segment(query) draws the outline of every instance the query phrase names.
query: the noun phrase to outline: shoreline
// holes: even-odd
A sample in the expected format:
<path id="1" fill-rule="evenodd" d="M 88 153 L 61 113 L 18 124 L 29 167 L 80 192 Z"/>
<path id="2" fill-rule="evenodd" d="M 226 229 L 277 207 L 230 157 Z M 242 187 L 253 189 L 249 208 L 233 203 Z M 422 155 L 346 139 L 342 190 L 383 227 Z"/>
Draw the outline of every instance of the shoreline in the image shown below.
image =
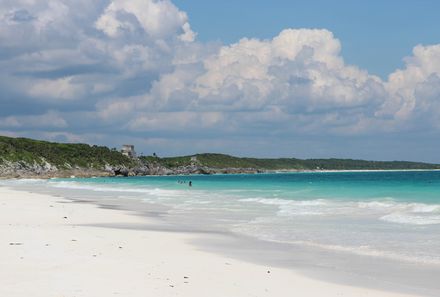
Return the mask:
<path id="1" fill-rule="evenodd" d="M 306 173 L 351 173 L 349 172 L 357 173 L 380 172 L 433 172 L 440 171 L 440 169 L 364 169 L 342 170 L 308 170 L 287 169 L 283 170 L 256 170 L 254 172 L 245 171 L 241 172 L 221 173 L 223 172 L 206 174 L 194 173 L 183 174 L 179 173 L 173 174 L 156 174 L 127 176 L 119 175 L 111 175 L 107 172 L 103 171 L 102 173 L 95 171 L 84 171 L 83 173 L 61 172 L 57 174 L 25 175 L 21 176 L 13 175 L 0 175 L 0 180 L 45 180 L 63 178 L 94 178 L 98 177 L 121 178 L 133 177 L 176 176 L 196 176 L 213 175 L 217 176 L 226 175 L 250 175 L 273 174 Z"/>
<path id="2" fill-rule="evenodd" d="M 291 296 L 291 292 L 299 292 L 304 296 L 339 296 L 343 294 L 350 296 L 421 296 L 347 285 L 310 278 L 295 270 L 254 262 L 242 255 L 227 255 L 226 248 L 218 244 L 219 237 L 208 234 L 169 230 L 151 215 L 147 217 L 113 207 L 79 201 L 73 201 L 62 197 L 18 191 L 0 186 L 0 190 L 2 245 L 0 256 L 5 266 L 0 275 L 5 284 L 0 290 L 3 296 L 47 296 L 54 293 L 64 296 L 108 296 L 118 291 L 122 296 L 144 296 L 149 293 L 156 296 L 205 296 L 207 291 L 215 291 L 209 296 Z M 138 291 L 129 291 L 127 285 L 118 281 L 129 278 Z M 60 286 L 54 286 L 48 278 L 60 278 L 59 273 L 63 275 Z M 41 295 L 35 295 L 32 290 L 36 286 L 42 289 Z M 115 281 L 105 286 L 101 274 L 106 275 L 105 279 Z M 159 226 L 156 230 L 145 228 L 146 224 Z"/>

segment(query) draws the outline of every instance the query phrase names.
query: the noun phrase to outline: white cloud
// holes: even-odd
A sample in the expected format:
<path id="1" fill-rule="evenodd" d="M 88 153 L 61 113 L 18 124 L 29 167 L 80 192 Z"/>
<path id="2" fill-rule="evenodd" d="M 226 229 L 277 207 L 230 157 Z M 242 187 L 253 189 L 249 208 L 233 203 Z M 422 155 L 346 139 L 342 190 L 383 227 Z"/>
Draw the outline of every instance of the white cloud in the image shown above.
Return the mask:
<path id="1" fill-rule="evenodd" d="M 146 32 L 151 38 L 162 39 L 166 39 L 178 35 L 183 41 L 193 41 L 195 36 L 191 30 L 186 13 L 181 11 L 168 0 L 161 1 L 149 0 L 133 0 L 129 1 L 123 0 L 113 0 L 107 7 L 103 13 L 96 22 L 96 28 L 104 32 L 111 37 L 117 37 L 121 35 L 127 34 L 127 32 L 133 33 L 140 29 Z"/>
<path id="2" fill-rule="evenodd" d="M 195 39 L 197 34 L 191 30 L 190 24 L 187 22 L 182 25 L 183 32 L 179 37 L 179 39 L 185 42 L 193 42 Z"/>
<path id="3" fill-rule="evenodd" d="M 40 98 L 44 101 L 45 100 L 50 100 L 54 99 L 59 100 L 75 100 L 84 96 L 85 92 L 85 86 L 82 84 L 76 84 L 73 77 L 67 77 L 54 80 L 45 79 L 32 81 L 32 82 L 27 92 L 30 96 Z"/>
<path id="4" fill-rule="evenodd" d="M 434 45 L 428 46 L 418 45 L 413 50 L 413 55 L 405 59 L 406 68 L 397 70 L 390 75 L 387 82 L 385 83 L 389 96 L 387 101 L 380 113 L 392 115 L 400 120 L 407 120 L 414 116 L 414 112 L 438 112 L 440 110 L 436 108 L 432 111 L 429 107 L 438 107 L 438 101 L 440 100 L 439 93 L 434 91 L 440 87 L 436 78 L 440 77 L 440 45 Z M 426 91 L 431 95 L 425 96 Z"/>
<path id="5" fill-rule="evenodd" d="M 310 111 L 335 107 L 351 107 L 364 104 L 369 101 L 375 105 L 375 98 L 383 98 L 380 79 L 354 67 L 345 65 L 340 55 L 340 48 L 339 41 L 327 30 L 290 29 L 282 32 L 272 40 L 242 39 L 239 43 L 223 47 L 217 55 L 211 57 L 204 61 L 206 72 L 196 78 L 196 84 L 193 89 L 200 95 L 201 101 L 205 100 L 209 101 L 224 93 L 231 97 L 233 91 L 238 99 L 234 104 L 238 107 L 263 108 L 268 105 L 277 104 L 284 106 L 289 110 Z"/>
<path id="6" fill-rule="evenodd" d="M 99 0 L 95 1 L 29 0 L 3 0 L 0 5 L 0 104 L 11 111 L 1 113 L 1 128 L 26 129 L 47 116 L 53 123 L 43 123 L 41 127 L 61 130 L 69 128 L 72 135 L 83 133 L 87 126 L 100 130 L 103 139 L 113 131 L 124 134 L 138 135 L 145 132 L 162 134 L 192 131 L 201 139 L 210 135 L 226 135 L 230 137 L 264 135 L 348 135 L 375 133 L 404 132 L 413 129 L 440 129 L 440 45 L 416 45 L 411 56 L 405 59 L 405 67 L 392 73 L 386 81 L 355 66 L 346 64 L 341 54 L 341 43 L 330 31 L 323 29 L 287 29 L 271 39 L 244 38 L 236 43 L 227 45 L 197 42 L 186 13 L 180 10 L 170 0 Z M 83 116 L 77 122 L 71 119 Z"/>

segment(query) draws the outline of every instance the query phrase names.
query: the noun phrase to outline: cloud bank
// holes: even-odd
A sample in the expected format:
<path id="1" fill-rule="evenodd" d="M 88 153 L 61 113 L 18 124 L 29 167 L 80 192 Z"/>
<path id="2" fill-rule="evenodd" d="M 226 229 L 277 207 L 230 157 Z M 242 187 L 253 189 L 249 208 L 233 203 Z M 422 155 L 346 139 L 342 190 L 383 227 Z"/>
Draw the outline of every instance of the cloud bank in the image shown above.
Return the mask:
<path id="1" fill-rule="evenodd" d="M 244 38 L 234 44 L 204 43 L 198 42 L 187 15 L 168 0 L 117 0 L 77 1 L 5 0 L 0 3 L 0 132 L 9 135 L 19 135 L 58 140 L 91 142 L 116 146 L 125 141 L 133 142 L 148 153 L 155 149 L 167 153 L 213 151 L 258 155 L 295 154 L 307 156 L 307 152 L 325 156 L 325 152 L 315 147 L 324 144 L 332 152 L 347 150 L 347 139 L 364 138 L 353 146 L 360 157 L 392 157 L 392 149 L 386 155 L 362 154 L 362 148 L 371 147 L 371 142 L 385 143 L 394 137 L 410 141 L 407 136 L 425 134 L 429 139 L 440 133 L 440 45 L 416 45 L 411 56 L 404 59 L 405 67 L 392 72 L 386 81 L 353 65 L 347 65 L 341 54 L 341 43 L 330 31 L 323 29 L 286 29 L 271 39 Z"/>

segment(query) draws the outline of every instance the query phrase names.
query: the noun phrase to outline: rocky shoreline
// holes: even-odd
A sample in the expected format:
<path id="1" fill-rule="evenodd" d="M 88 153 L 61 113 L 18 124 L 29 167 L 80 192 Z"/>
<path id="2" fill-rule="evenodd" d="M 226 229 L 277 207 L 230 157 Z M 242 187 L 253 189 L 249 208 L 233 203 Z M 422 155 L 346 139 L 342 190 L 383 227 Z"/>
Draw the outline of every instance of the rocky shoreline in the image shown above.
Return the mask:
<path id="1" fill-rule="evenodd" d="M 169 168 L 154 162 L 145 162 L 137 160 L 136 165 L 131 167 L 106 165 L 104 168 L 87 168 L 75 166 L 64 165 L 64 168 L 60 168 L 45 161 L 40 163 L 29 163 L 22 161 L 10 162 L 12 161 L 3 161 L 0 165 L 0 178 L 4 179 L 15 178 L 39 178 L 43 179 L 48 178 L 87 177 L 106 176 L 132 176 L 167 175 L 212 174 L 235 174 L 246 173 L 250 174 L 266 172 L 261 170 L 253 168 L 212 168 L 200 165 L 195 163 L 190 165 Z"/>

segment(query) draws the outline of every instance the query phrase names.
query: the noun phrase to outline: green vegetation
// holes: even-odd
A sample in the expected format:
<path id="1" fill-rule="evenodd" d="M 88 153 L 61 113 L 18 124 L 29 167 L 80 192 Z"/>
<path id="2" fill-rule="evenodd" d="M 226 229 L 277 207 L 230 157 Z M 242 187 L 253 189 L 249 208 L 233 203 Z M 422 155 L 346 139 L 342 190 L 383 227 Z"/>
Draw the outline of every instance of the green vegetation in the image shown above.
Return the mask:
<path id="1" fill-rule="evenodd" d="M 389 162 L 377 161 L 370 161 L 346 159 L 310 159 L 304 160 L 293 158 L 263 159 L 251 158 L 242 158 L 221 154 L 199 154 L 192 156 L 160 158 L 151 156 L 145 157 L 141 157 L 144 161 L 153 162 L 171 168 L 175 168 L 181 166 L 187 166 L 193 163 L 199 165 L 211 168 L 252 168 L 262 170 L 329 170 L 349 170 L 402 169 L 440 169 L 440 165 L 415 162 L 393 161 Z M 191 161 L 191 157 L 196 157 L 196 161 Z"/>
<path id="2" fill-rule="evenodd" d="M 77 167 L 98 169 L 102 169 L 106 164 L 113 165 L 119 165 L 132 166 L 133 161 L 114 150 L 101 146 L 91 146 L 87 144 L 71 144 L 57 143 L 35 140 L 24 138 L 13 138 L 0 136 L 0 163 L 6 161 L 42 164 L 46 161 L 51 164 L 56 166 L 61 169 L 69 169 L 69 167 Z"/>
<path id="3" fill-rule="evenodd" d="M 301 161 L 309 168 L 313 170 L 317 168 L 327 170 L 378 170 L 380 169 L 385 170 L 408 169 L 440 169 L 440 164 L 433 164 L 417 162 L 397 161 L 367 161 L 363 160 L 343 159 L 309 159 Z"/>
<path id="4" fill-rule="evenodd" d="M 221 154 L 198 154 L 191 156 L 186 156 L 162 158 L 155 156 L 149 156 L 139 157 L 144 164 L 154 164 L 173 169 L 184 166 L 195 165 L 216 169 L 239 168 L 262 170 L 362 170 L 387 169 L 440 169 L 440 165 L 414 162 L 393 161 L 389 162 L 345 159 L 310 159 L 304 160 L 292 158 L 267 159 L 247 158 L 242 158 Z M 20 162 L 30 164 L 42 164 L 46 161 L 60 169 L 68 169 L 75 167 L 101 169 L 107 164 L 114 166 L 124 166 L 128 168 L 138 167 L 140 163 L 123 155 L 116 150 L 101 146 L 91 146 L 87 144 L 71 144 L 57 143 L 21 138 L 15 138 L 0 136 L 0 164 L 5 161 Z"/>
<path id="5" fill-rule="evenodd" d="M 153 156 L 143 156 L 139 158 L 145 163 L 156 163 L 165 167 L 170 168 L 177 168 L 175 167 L 190 165 L 191 163 L 191 156 L 174 157 L 166 158 L 161 158 Z"/>

